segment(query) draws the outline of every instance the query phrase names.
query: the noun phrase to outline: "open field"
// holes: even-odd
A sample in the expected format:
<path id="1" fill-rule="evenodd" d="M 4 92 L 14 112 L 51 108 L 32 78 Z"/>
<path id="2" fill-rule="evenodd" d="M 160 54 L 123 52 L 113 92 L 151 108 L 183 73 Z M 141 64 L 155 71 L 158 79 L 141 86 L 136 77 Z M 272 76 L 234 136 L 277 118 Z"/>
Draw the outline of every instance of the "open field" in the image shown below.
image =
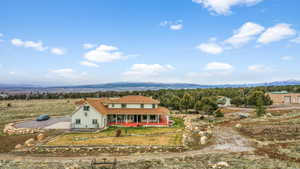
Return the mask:
<path id="1" fill-rule="evenodd" d="M 71 114 L 75 110 L 74 102 L 79 99 L 56 99 L 54 100 L 18 100 L 0 101 L 0 152 L 7 152 L 14 149 L 15 145 L 24 143 L 28 139 L 36 136 L 35 134 L 29 135 L 7 136 L 2 133 L 4 125 L 10 122 L 21 120 L 23 120 L 26 118 L 33 118 L 35 119 L 38 115 L 43 114 L 48 114 L 52 116 L 56 116 L 67 115 Z M 10 104 L 10 106 L 7 105 Z M 50 134 L 51 136 L 51 131 Z"/>
<path id="2" fill-rule="evenodd" d="M 67 115 L 71 114 L 74 111 L 75 107 L 74 102 L 78 100 L 79 99 L 55 99 L 53 100 L 18 100 L 0 101 L 0 127 L 1 131 L 0 134 L 2 131 L 2 127 L 3 127 L 5 123 L 7 123 L 18 120 L 22 120 L 26 118 L 36 118 L 38 115 L 43 114 L 47 114 L 51 116 L 59 115 L 57 116 Z M 7 105 L 10 104 L 9 106 Z"/>
<path id="3" fill-rule="evenodd" d="M 183 124 L 182 120 L 176 118 L 175 122 L 174 127 L 168 128 L 145 128 L 141 127 L 137 128 L 123 128 L 111 127 L 106 130 L 96 133 L 69 133 L 58 136 L 53 140 L 47 143 L 46 145 L 51 146 L 55 146 L 78 145 L 82 146 L 95 145 L 141 145 L 145 146 L 149 145 L 172 146 L 179 146 L 182 144 Z M 117 129 L 121 129 L 121 137 L 115 137 Z"/>

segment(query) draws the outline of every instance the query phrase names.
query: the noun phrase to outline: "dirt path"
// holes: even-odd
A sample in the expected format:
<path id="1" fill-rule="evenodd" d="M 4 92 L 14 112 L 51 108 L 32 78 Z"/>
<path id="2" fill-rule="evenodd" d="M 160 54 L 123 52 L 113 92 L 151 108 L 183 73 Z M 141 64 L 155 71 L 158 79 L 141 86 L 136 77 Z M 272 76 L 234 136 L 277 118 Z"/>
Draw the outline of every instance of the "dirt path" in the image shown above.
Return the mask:
<path id="1" fill-rule="evenodd" d="M 138 153 L 130 155 L 124 156 L 117 156 L 117 161 L 125 161 L 132 162 L 140 160 L 151 160 L 160 159 L 164 158 L 164 159 L 188 156 L 194 156 L 203 154 L 220 153 L 248 152 L 253 151 L 254 149 L 246 138 L 243 137 L 231 127 L 216 127 L 214 130 L 214 134 L 215 142 L 211 145 L 200 150 L 196 150 L 179 153 L 154 153 L 138 154 Z M 20 161 L 25 160 L 36 161 L 55 162 L 66 161 L 64 162 L 71 161 L 75 161 L 79 160 L 84 161 L 90 161 L 95 158 L 98 160 L 105 158 L 108 160 L 113 160 L 116 156 L 105 154 L 98 156 L 74 157 L 48 157 L 38 156 L 24 155 L 22 156 L 14 154 L 0 154 L 0 159 L 5 160 L 15 160 Z"/>

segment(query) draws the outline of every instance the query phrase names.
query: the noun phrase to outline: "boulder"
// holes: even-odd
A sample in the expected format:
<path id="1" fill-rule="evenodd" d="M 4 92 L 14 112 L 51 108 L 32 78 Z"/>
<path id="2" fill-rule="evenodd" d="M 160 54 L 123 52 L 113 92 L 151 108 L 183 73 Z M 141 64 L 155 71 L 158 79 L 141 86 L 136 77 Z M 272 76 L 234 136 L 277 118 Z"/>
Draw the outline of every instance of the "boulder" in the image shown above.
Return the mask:
<path id="1" fill-rule="evenodd" d="M 274 116 L 270 113 L 267 113 L 266 116 L 268 117 L 272 117 Z"/>
<path id="2" fill-rule="evenodd" d="M 44 140 L 45 138 L 45 134 L 41 133 L 37 136 L 37 140 L 40 142 Z"/>
<path id="3" fill-rule="evenodd" d="M 203 145 L 207 144 L 208 137 L 207 136 L 203 136 L 200 138 L 200 142 L 202 146 Z"/>
<path id="4" fill-rule="evenodd" d="M 238 124 L 235 125 L 235 128 L 241 128 L 242 126 L 242 125 L 238 123 Z"/>
<path id="5" fill-rule="evenodd" d="M 22 145 L 21 144 L 17 144 L 15 147 L 15 149 L 21 149 L 22 147 Z"/>
<path id="6" fill-rule="evenodd" d="M 250 115 L 247 113 L 239 113 L 239 115 L 240 119 L 249 118 Z"/>
<path id="7" fill-rule="evenodd" d="M 34 138 L 29 138 L 31 139 L 26 140 L 24 144 L 27 146 L 34 143 L 35 139 L 34 141 Z"/>

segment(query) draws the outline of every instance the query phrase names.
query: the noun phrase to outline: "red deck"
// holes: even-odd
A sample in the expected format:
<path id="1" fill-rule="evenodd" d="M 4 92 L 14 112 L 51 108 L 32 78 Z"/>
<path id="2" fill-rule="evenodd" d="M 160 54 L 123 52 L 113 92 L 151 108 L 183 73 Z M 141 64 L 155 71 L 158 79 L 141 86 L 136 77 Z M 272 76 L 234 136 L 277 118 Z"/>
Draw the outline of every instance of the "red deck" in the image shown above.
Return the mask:
<path id="1" fill-rule="evenodd" d="M 157 123 L 148 123 L 144 122 L 134 123 L 128 123 L 116 122 L 112 122 L 108 124 L 109 126 L 114 125 L 118 125 L 126 127 L 131 127 L 146 126 L 166 126 L 169 125 L 165 122 Z"/>

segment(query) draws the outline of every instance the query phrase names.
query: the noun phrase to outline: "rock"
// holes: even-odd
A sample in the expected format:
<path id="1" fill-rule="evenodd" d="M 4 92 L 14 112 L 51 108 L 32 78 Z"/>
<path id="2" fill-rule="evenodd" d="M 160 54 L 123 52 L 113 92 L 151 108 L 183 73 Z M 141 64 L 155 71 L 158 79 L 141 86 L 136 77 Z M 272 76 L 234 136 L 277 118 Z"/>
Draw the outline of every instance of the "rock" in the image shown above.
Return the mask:
<path id="1" fill-rule="evenodd" d="M 17 144 L 15 147 L 15 149 L 21 149 L 22 147 L 22 145 L 21 144 Z"/>
<path id="2" fill-rule="evenodd" d="M 35 139 L 34 141 L 34 138 L 29 138 L 31 139 L 26 140 L 24 144 L 27 146 L 34 143 Z"/>
<path id="3" fill-rule="evenodd" d="M 239 113 L 239 115 L 240 119 L 247 118 L 249 118 L 250 115 L 247 113 Z"/>
<path id="4" fill-rule="evenodd" d="M 208 138 L 206 136 L 202 136 L 200 139 L 201 146 L 202 145 L 208 144 L 207 143 Z"/>
<path id="5" fill-rule="evenodd" d="M 238 124 L 235 125 L 235 128 L 241 128 L 242 126 L 242 125 L 238 123 Z"/>
<path id="6" fill-rule="evenodd" d="M 229 167 L 229 164 L 227 162 L 221 161 L 223 162 L 218 162 L 217 165 L 219 167 Z"/>
<path id="7" fill-rule="evenodd" d="M 272 117 L 274 116 L 270 113 L 267 113 L 266 116 L 268 117 Z"/>
<path id="8" fill-rule="evenodd" d="M 41 133 L 37 136 L 37 140 L 40 142 L 45 139 L 45 134 Z"/>

